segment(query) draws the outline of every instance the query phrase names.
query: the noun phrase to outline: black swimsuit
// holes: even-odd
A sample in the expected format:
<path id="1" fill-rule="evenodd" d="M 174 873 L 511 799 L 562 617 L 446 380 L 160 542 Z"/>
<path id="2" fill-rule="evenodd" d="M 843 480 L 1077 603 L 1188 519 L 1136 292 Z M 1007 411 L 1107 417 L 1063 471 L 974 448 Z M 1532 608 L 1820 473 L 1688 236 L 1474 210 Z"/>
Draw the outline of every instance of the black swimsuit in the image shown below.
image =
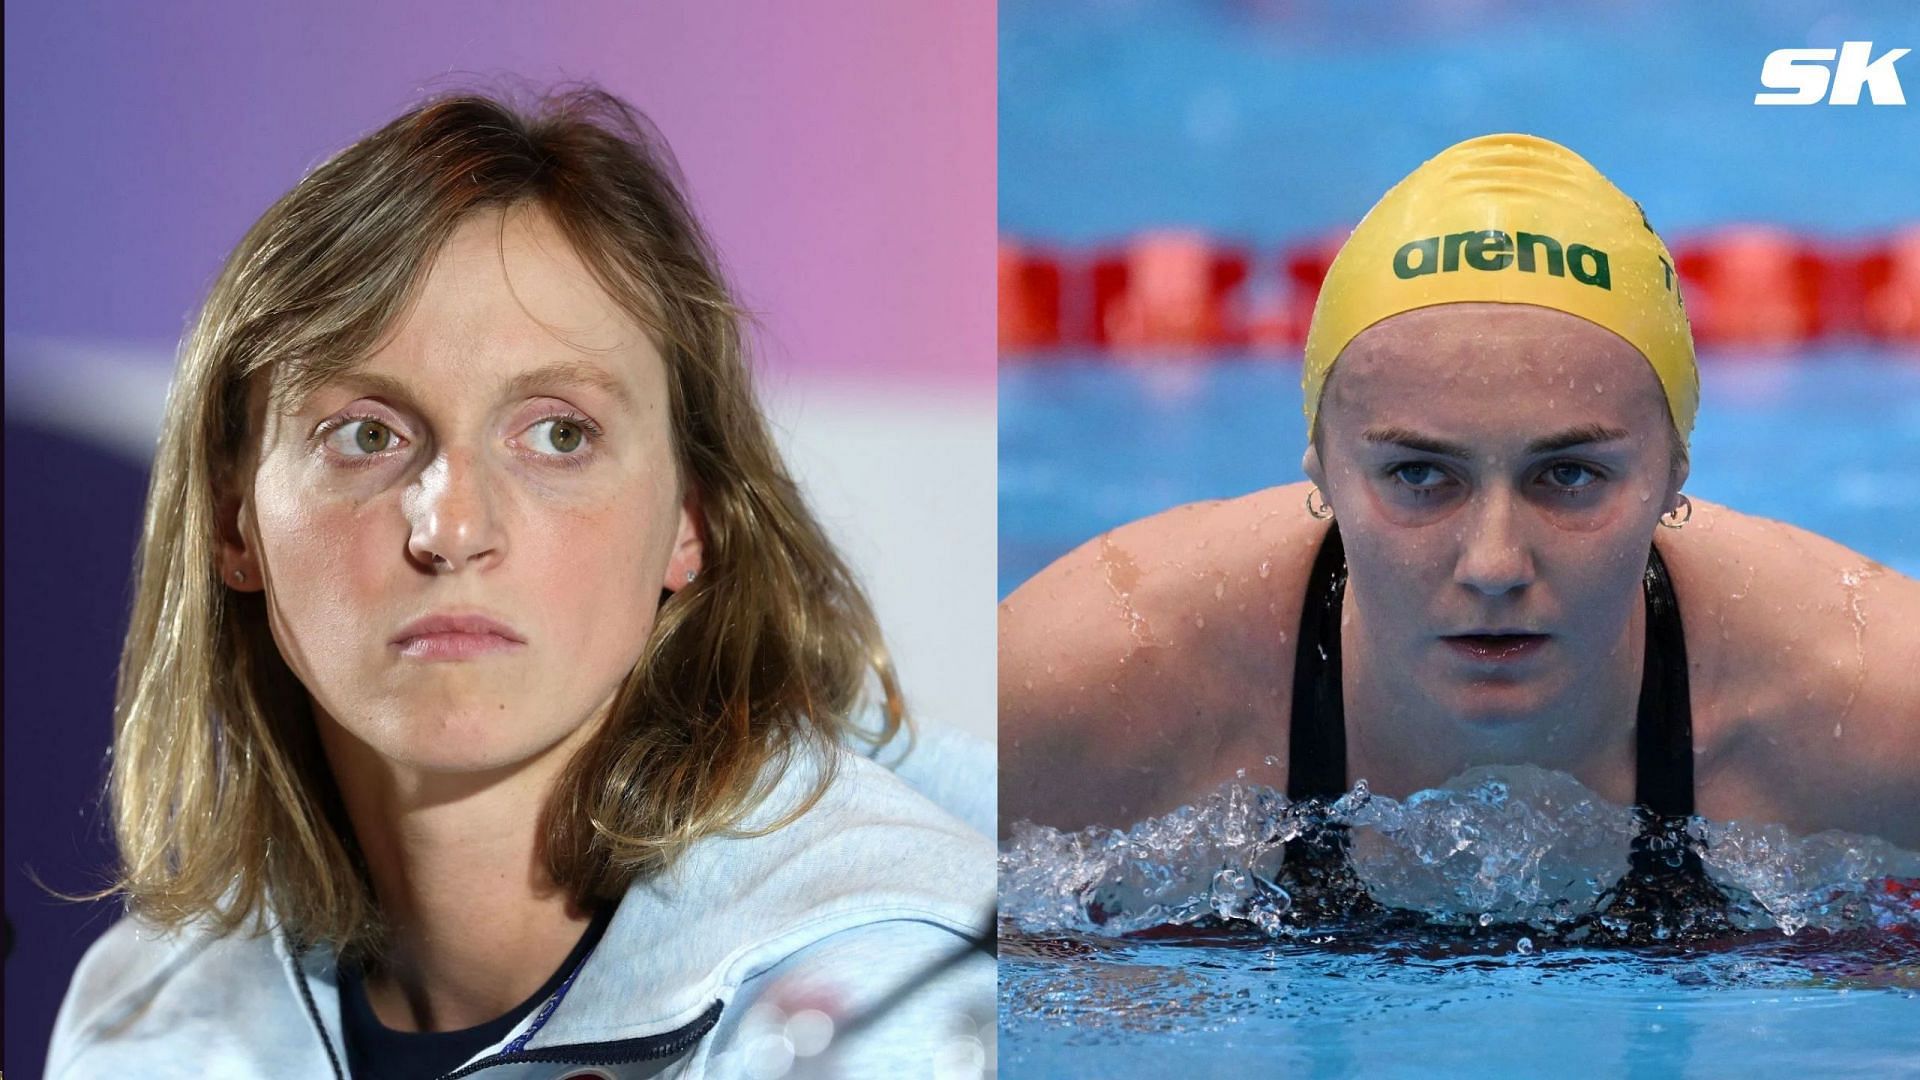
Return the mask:
<path id="1" fill-rule="evenodd" d="M 1636 813 L 1643 829 L 1634 841 L 1628 874 L 1601 905 L 1607 914 L 1625 915 L 1630 923 L 1653 925 L 1683 908 L 1722 909 L 1726 900 L 1706 877 L 1697 850 L 1683 830 L 1694 810 L 1692 738 L 1686 652 L 1678 603 L 1659 551 L 1651 549 L 1645 575 L 1646 647 L 1637 723 Z M 1337 522 L 1329 529 L 1310 574 L 1296 651 L 1287 788 L 1289 802 L 1332 801 L 1348 791 L 1340 653 L 1340 621 L 1347 571 Z M 1346 894 L 1349 912 L 1364 895 L 1346 860 L 1346 828 L 1335 824 L 1287 841 L 1283 875 L 1297 887 Z"/>

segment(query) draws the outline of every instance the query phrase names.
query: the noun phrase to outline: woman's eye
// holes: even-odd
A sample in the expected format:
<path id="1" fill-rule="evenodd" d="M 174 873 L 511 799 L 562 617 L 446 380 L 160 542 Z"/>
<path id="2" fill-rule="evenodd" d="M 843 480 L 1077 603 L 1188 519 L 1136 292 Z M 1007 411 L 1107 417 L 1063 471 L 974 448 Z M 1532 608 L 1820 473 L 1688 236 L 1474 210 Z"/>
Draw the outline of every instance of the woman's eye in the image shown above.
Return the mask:
<path id="1" fill-rule="evenodd" d="M 1600 478 L 1598 473 L 1586 466 L 1573 463 L 1560 463 L 1549 468 L 1546 475 L 1555 485 L 1568 490 L 1578 490 L 1589 486 Z"/>
<path id="2" fill-rule="evenodd" d="M 398 437 L 389 426 L 378 420 L 361 418 L 344 421 L 328 435 L 328 443 L 334 450 L 351 457 L 381 453 L 393 446 Z"/>
<path id="3" fill-rule="evenodd" d="M 556 416 L 542 419 L 529 426 L 531 448 L 540 456 L 559 459 L 569 465 L 586 463 L 585 444 L 601 434 L 592 422 L 579 417 Z M 323 436 L 328 447 L 344 458 L 353 459 L 358 463 L 404 444 L 405 440 L 383 421 L 369 417 L 349 417 L 336 422 Z"/>
<path id="4" fill-rule="evenodd" d="M 544 439 L 536 435 L 536 446 L 543 441 L 560 455 L 573 455 L 587 439 L 587 432 L 583 423 L 562 417 L 555 417 L 536 422 L 529 430 L 537 433 L 544 432 Z"/>
<path id="5" fill-rule="evenodd" d="M 1444 473 L 1433 465 L 1418 462 L 1401 464 L 1392 468 L 1389 474 L 1407 487 L 1416 491 L 1430 491 L 1437 487 L 1445 478 Z"/>

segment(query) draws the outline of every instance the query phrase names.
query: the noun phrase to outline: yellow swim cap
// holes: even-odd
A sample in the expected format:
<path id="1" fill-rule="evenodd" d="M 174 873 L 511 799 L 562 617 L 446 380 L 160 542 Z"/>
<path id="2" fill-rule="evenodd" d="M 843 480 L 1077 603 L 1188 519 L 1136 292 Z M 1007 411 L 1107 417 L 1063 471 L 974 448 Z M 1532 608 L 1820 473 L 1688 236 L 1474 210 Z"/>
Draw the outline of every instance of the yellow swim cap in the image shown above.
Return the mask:
<path id="1" fill-rule="evenodd" d="M 1426 162 L 1387 192 L 1353 231 L 1333 262 L 1319 293 L 1306 343 L 1303 388 L 1310 434 L 1327 377 L 1343 348 L 1367 327 L 1398 313 L 1440 304 L 1469 301 L 1533 304 L 1577 315 L 1619 335 L 1646 357 L 1663 386 L 1676 428 L 1684 440 L 1690 433 L 1698 403 L 1698 375 L 1690 332 L 1671 256 L 1637 204 L 1580 156 L 1550 140 L 1523 134 L 1492 134 L 1459 142 Z"/>

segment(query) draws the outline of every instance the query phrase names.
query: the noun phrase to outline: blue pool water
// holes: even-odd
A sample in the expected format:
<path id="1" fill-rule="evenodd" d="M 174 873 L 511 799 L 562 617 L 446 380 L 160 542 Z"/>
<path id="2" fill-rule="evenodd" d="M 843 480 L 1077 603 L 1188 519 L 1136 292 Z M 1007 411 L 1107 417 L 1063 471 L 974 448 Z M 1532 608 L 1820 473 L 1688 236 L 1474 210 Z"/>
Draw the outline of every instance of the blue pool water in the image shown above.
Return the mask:
<path id="1" fill-rule="evenodd" d="M 1920 1067 L 1914 952 L 1864 941 L 1792 939 L 1707 953 L 1623 955 L 1577 950 L 1521 955 L 1508 939 L 1449 954 L 1400 948 L 1353 954 L 1218 935 L 1171 943 L 1072 938 L 1007 940 L 1002 944 L 1000 1056 L 1002 1075 L 1077 1077 L 1635 1077 L 1912 1077 Z"/>
<path id="2" fill-rule="evenodd" d="M 1006 1076 L 1920 1076 L 1920 911 L 1878 883 L 1920 875 L 1920 855 L 1843 833 L 1794 838 L 1779 830 L 1709 822 L 1708 870 L 1738 890 L 1738 936 L 1688 947 L 1597 948 L 1562 939 L 1566 916 L 1612 879 L 1603 850 L 1624 851 L 1628 811 L 1569 788 L 1571 777 L 1522 766 L 1407 799 L 1354 799 L 1355 860 L 1370 891 L 1393 906 L 1428 913 L 1429 926 L 1335 926 L 1303 931 L 1274 924 L 1259 883 L 1281 797 L 1267 788 L 1234 785 L 1180 812 L 1121 831 L 1066 834 L 1028 827 L 1003 846 L 1000 1063 Z M 1000 589 L 1003 596 L 1054 558 L 1113 525 L 1180 504 L 1296 481 L 1305 440 L 1297 363 L 1249 358 L 1131 364 L 1068 357 L 1005 365 L 1000 385 Z M 1797 357 L 1715 357 L 1704 361 L 1689 494 L 1817 531 L 1908 575 L 1920 574 L 1920 357 L 1835 348 Z"/>

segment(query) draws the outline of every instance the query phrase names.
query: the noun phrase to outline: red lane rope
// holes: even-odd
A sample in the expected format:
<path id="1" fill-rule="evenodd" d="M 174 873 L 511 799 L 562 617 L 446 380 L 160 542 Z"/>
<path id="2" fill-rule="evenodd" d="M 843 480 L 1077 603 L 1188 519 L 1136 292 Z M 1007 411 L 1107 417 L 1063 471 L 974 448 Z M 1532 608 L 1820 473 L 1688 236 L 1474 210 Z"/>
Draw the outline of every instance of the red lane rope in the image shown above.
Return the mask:
<path id="1" fill-rule="evenodd" d="M 1319 288 L 1346 232 L 1323 235 L 1276 251 L 1261 251 L 1189 230 L 1156 230 L 1107 247 L 1075 252 L 1002 236 L 998 253 L 999 349 L 1004 360 L 1044 359 L 1054 354 L 1203 354 L 1224 350 L 1268 351 L 1297 360 Z M 1819 343 L 1847 340 L 1920 351 L 1920 222 L 1878 236 L 1848 240 L 1817 239 L 1765 224 L 1737 225 L 1681 237 L 1672 248 L 1696 344 L 1703 352 L 1732 346 L 1744 353 L 1791 350 Z"/>

